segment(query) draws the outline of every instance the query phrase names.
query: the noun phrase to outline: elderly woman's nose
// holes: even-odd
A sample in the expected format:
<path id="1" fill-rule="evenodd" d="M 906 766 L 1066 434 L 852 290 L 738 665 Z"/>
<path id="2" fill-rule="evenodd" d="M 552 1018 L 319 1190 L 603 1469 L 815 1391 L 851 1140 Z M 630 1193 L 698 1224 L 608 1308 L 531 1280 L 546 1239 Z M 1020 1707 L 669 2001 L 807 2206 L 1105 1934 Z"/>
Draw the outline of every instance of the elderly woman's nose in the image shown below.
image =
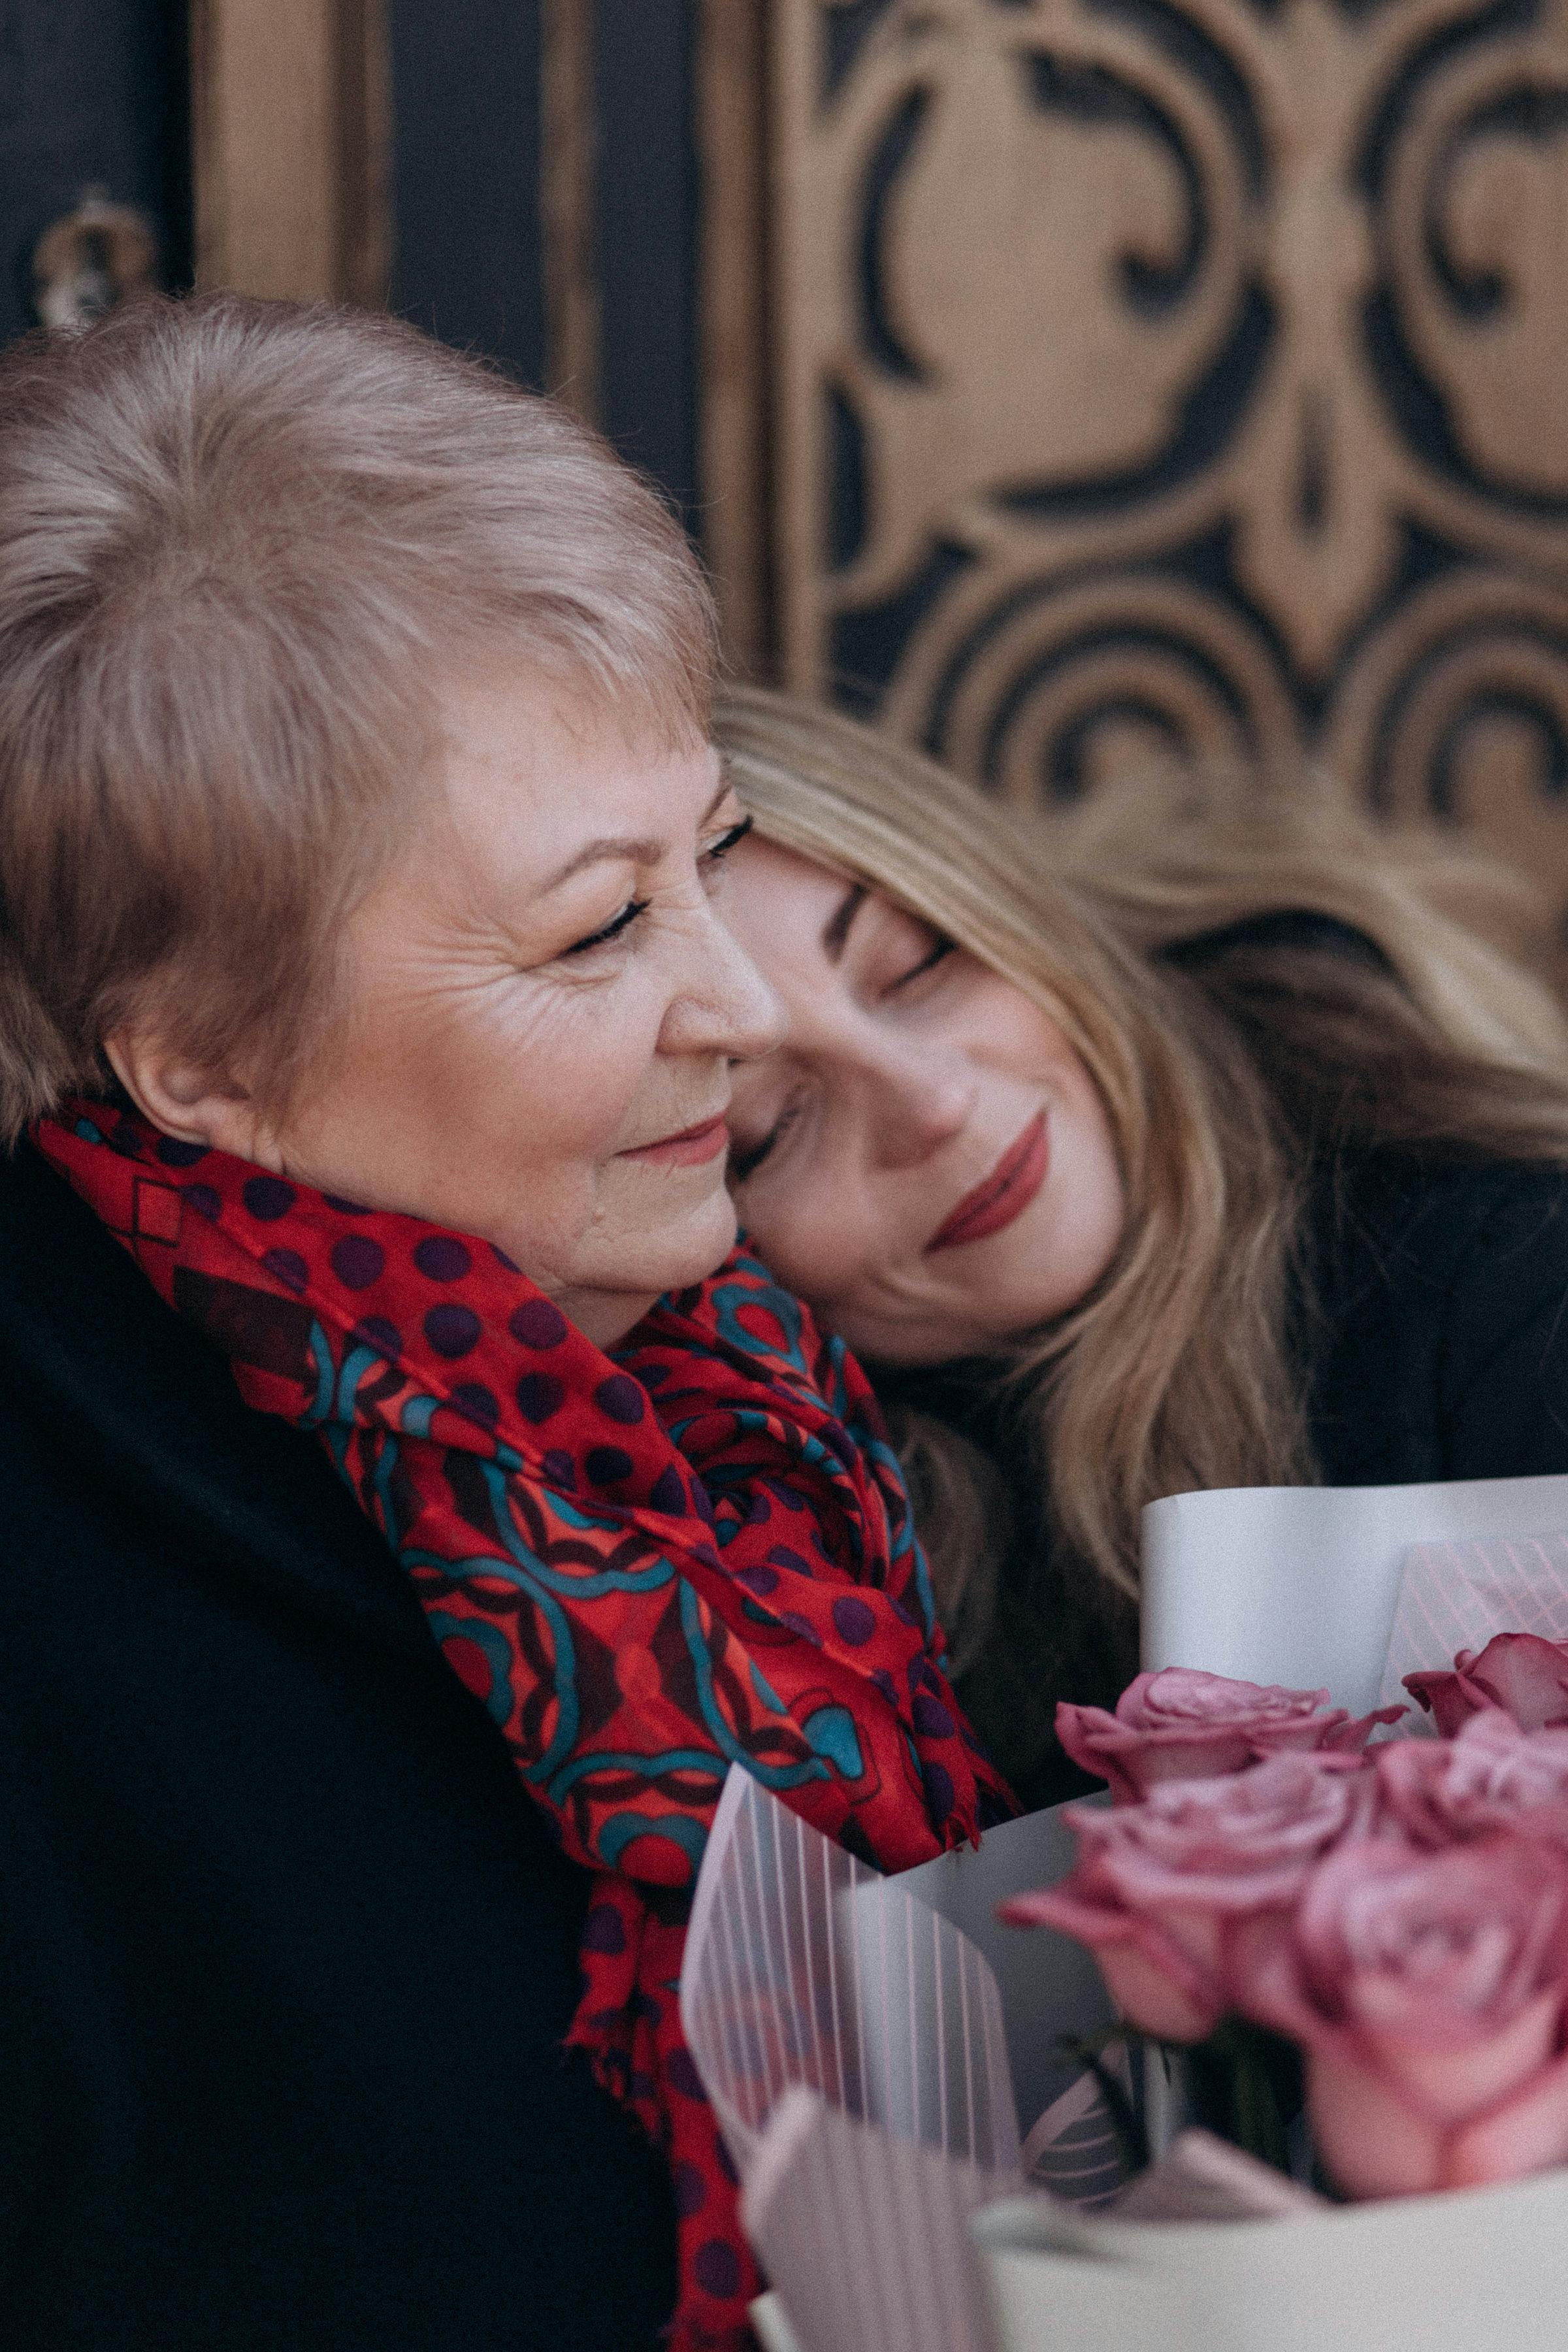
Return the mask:
<path id="1" fill-rule="evenodd" d="M 716 1054 L 739 1062 L 759 1059 L 774 1051 L 786 1034 L 787 1018 L 784 1003 L 726 926 L 710 910 L 693 940 L 689 961 L 666 1013 L 659 1035 L 659 1050 L 666 1054 Z"/>

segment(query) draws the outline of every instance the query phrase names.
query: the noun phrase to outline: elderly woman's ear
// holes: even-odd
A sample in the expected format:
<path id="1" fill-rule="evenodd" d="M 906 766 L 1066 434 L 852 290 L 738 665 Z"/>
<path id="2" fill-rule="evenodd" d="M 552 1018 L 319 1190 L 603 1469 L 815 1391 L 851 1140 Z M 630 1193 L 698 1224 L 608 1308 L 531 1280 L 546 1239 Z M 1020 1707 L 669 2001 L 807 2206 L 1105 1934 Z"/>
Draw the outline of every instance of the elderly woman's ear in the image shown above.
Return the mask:
<path id="1" fill-rule="evenodd" d="M 152 1025 L 127 1024 L 105 1040 L 103 1051 L 121 1087 L 153 1126 L 178 1140 L 230 1153 L 277 1173 L 284 1173 L 282 1150 L 275 1126 L 252 1093 L 231 1078 L 202 1069 Z"/>

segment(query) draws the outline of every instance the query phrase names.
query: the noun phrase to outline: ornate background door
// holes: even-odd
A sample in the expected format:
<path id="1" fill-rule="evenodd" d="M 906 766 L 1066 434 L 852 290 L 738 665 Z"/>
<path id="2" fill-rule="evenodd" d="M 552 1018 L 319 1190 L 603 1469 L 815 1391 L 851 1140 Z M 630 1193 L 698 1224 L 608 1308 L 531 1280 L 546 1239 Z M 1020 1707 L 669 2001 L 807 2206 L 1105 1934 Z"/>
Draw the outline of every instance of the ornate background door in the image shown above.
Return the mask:
<path id="1" fill-rule="evenodd" d="M 667 484 L 706 548 L 740 665 L 833 692 L 1002 793 L 1068 801 L 1123 762 L 1223 754 L 1281 770 L 1310 755 L 1391 816 L 1425 812 L 1474 829 L 1568 899 L 1568 0 L 0 0 L 0 341 L 28 321 L 37 239 L 92 185 L 144 216 L 164 278 L 382 300 L 564 393 Z M 194 256 L 184 171 L 186 22 L 196 145 Z"/>
<path id="2" fill-rule="evenodd" d="M 1281 767 L 1311 754 L 1389 814 L 1424 810 L 1475 828 L 1568 898 L 1568 11 L 1560 0 L 773 0 L 771 394 L 777 429 L 774 557 L 782 665 L 1008 794 L 1070 800 L 1122 761 L 1220 754 Z"/>
<path id="3" fill-rule="evenodd" d="M 163 0 L 0 0 L 0 345 L 36 323 L 40 310 L 91 310 L 152 275 L 177 284 L 188 275 L 190 232 L 186 168 L 186 59 L 184 13 Z"/>

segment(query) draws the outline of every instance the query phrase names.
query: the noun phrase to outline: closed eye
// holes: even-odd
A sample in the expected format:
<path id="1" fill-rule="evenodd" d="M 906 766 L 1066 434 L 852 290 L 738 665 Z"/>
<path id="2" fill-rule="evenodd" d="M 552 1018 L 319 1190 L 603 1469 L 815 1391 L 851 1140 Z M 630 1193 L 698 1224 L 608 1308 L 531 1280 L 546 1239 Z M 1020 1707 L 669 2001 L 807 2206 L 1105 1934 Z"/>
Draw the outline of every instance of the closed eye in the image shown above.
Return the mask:
<path id="1" fill-rule="evenodd" d="M 887 992 L 891 994 L 908 986 L 938 965 L 953 951 L 953 940 L 939 934 L 931 948 L 923 957 L 891 983 Z"/>
<path id="2" fill-rule="evenodd" d="M 634 899 L 627 902 L 609 923 L 597 931 L 575 942 L 562 951 L 563 958 L 578 955 L 611 940 L 631 927 L 647 908 L 649 901 Z"/>
<path id="3" fill-rule="evenodd" d="M 630 928 L 647 910 L 650 901 L 644 899 L 628 900 L 608 924 L 562 950 L 563 957 L 577 956 L 607 943 Z M 705 869 L 716 869 L 724 858 L 752 830 L 752 819 L 749 816 L 742 819 L 701 853 L 699 863 Z"/>
<path id="4" fill-rule="evenodd" d="M 700 861 L 705 868 L 713 869 L 752 831 L 753 820 L 748 815 L 739 821 L 704 851 Z"/>
<path id="5" fill-rule="evenodd" d="M 762 1166 L 794 1123 L 799 1106 L 791 1103 L 784 1110 L 770 1130 L 754 1145 L 744 1150 L 731 1150 L 729 1173 L 733 1183 L 742 1183 Z"/>

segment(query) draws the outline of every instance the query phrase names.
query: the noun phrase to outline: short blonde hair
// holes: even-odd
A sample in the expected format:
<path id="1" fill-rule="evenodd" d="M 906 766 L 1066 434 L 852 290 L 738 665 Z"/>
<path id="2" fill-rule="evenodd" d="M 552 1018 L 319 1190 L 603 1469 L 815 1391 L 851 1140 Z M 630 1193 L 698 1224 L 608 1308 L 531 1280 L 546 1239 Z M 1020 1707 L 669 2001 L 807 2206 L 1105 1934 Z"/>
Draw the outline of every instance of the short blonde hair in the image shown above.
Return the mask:
<path id="1" fill-rule="evenodd" d="M 221 294 L 132 303 L 79 338 L 34 339 L 0 361 L 0 1141 L 76 1087 L 102 1083 L 101 1043 L 126 1017 L 154 1013 L 182 1053 L 216 1070 L 242 1052 L 257 1084 L 284 1093 L 330 999 L 343 916 L 392 856 L 430 763 L 436 685 L 476 655 L 558 673 L 636 734 L 679 743 L 705 730 L 715 655 L 711 601 L 683 532 L 655 492 L 561 409 L 393 319 Z"/>

